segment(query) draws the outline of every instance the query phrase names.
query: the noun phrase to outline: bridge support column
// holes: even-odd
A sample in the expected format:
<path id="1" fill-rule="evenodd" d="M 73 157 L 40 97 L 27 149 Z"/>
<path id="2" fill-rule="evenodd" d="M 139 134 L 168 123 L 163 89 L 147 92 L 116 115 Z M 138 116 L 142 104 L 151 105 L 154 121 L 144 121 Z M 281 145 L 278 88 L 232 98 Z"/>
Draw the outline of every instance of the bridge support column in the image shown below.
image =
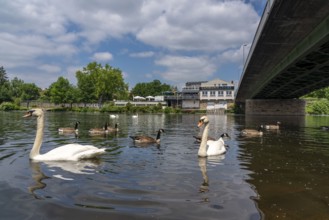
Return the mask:
<path id="1" fill-rule="evenodd" d="M 305 101 L 300 99 L 247 99 L 245 105 L 245 114 L 248 115 L 305 115 Z"/>

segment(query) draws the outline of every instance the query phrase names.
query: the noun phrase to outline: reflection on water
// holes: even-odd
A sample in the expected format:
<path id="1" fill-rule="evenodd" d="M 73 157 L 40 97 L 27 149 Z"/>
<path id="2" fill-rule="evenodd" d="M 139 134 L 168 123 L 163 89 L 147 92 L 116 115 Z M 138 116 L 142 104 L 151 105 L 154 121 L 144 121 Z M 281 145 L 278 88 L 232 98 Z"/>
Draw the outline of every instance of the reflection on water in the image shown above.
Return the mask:
<path id="1" fill-rule="evenodd" d="M 34 196 L 35 198 L 40 199 L 35 193 L 36 190 L 43 189 L 47 186 L 43 181 L 44 179 L 48 179 L 49 177 L 43 174 L 40 168 L 40 167 L 39 163 L 30 162 L 30 166 L 32 170 L 32 177 L 34 180 L 36 182 L 32 185 L 28 187 L 29 192 L 31 192 Z"/>
<path id="2" fill-rule="evenodd" d="M 328 185 L 329 175 L 329 132 L 323 130 L 319 127 L 329 125 L 329 117 L 308 116 L 304 117 L 252 117 L 221 115 L 209 115 L 210 125 L 209 135 L 216 137 L 225 132 L 232 138 L 225 140 L 229 147 L 225 155 L 206 158 L 197 158 L 199 143 L 194 143 L 193 135 L 201 133 L 196 125 L 201 115 L 181 115 L 139 114 L 137 118 L 122 114 L 114 120 L 104 113 L 57 113 L 47 112 L 43 146 L 41 151 L 46 152 L 60 145 L 71 143 L 90 144 L 107 149 L 106 154 L 96 161 L 62 162 L 31 162 L 28 156 L 34 141 L 36 125 L 35 120 L 23 120 L 21 112 L 0 112 L 0 205 L 1 216 L 5 219 L 67 219 L 73 217 L 81 219 L 99 218 L 142 219 L 262 219 L 328 219 L 329 189 Z M 254 137 L 246 138 L 239 135 L 242 128 L 254 128 L 260 124 L 275 123 L 281 121 L 281 129 L 277 131 L 265 131 L 263 137 Z M 161 137 L 161 143 L 144 146 L 135 145 L 129 137 L 138 134 L 155 134 L 160 127 L 167 131 Z M 121 131 L 105 136 L 89 136 L 88 129 L 102 125 L 106 120 L 111 124 L 119 123 Z M 79 137 L 58 134 L 57 128 L 80 120 Z"/>
<path id="3" fill-rule="evenodd" d="M 207 169 L 206 164 L 207 160 L 208 159 L 199 157 L 199 166 L 202 174 L 203 180 L 202 185 L 201 183 L 200 190 L 198 191 L 203 192 L 208 192 L 209 190 L 209 181 L 207 173 Z"/>
<path id="4" fill-rule="evenodd" d="M 93 160 L 69 161 L 54 161 L 36 162 L 30 161 L 30 166 L 32 173 L 32 177 L 35 182 L 30 186 L 28 188 L 31 193 L 36 197 L 34 198 L 41 198 L 36 195 L 35 191 L 38 190 L 43 189 L 47 186 L 43 180 L 55 177 L 64 180 L 71 180 L 69 181 L 75 180 L 69 174 L 93 174 L 96 172 L 96 168 L 102 163 L 98 158 Z M 48 176 L 43 173 L 40 166 L 45 166 L 51 172 L 51 176 Z M 61 171 L 63 171 L 69 172 L 67 173 Z M 60 171 L 57 170 L 59 167 Z"/>

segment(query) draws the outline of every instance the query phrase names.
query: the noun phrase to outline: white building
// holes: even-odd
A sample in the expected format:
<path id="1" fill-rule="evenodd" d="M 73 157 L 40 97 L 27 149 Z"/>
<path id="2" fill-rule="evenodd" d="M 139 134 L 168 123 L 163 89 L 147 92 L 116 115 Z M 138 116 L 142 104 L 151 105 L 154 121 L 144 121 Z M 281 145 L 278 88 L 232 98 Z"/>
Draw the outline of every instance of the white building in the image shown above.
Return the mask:
<path id="1" fill-rule="evenodd" d="M 215 79 L 210 81 L 190 82 L 187 82 L 185 87 L 182 90 L 182 109 L 205 109 L 209 110 L 222 109 L 227 109 L 227 103 L 234 103 L 234 86 L 233 82 L 227 82 L 219 79 Z"/>

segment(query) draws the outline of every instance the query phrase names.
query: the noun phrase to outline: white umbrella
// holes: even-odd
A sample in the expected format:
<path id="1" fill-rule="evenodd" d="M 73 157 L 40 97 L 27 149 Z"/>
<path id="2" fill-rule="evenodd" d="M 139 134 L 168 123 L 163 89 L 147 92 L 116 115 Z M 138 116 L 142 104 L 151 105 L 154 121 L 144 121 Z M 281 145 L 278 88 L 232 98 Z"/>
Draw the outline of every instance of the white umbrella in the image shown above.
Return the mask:
<path id="1" fill-rule="evenodd" d="M 136 96 L 132 98 L 135 100 L 145 100 L 145 98 L 141 96 Z"/>

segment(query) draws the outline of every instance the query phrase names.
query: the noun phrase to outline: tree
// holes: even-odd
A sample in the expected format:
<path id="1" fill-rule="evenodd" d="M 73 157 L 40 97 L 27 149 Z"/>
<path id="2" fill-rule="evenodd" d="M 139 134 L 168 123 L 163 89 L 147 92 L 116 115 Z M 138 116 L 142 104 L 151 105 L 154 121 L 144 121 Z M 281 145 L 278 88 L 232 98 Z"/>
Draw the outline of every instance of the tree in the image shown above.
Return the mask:
<path id="1" fill-rule="evenodd" d="M 70 103 L 70 107 L 72 108 L 72 104 L 75 103 L 80 102 L 80 98 L 78 97 L 80 97 L 79 92 L 80 92 L 78 88 L 73 86 L 71 86 L 68 91 L 66 97 L 66 102 L 69 103 Z"/>
<path id="2" fill-rule="evenodd" d="M 0 103 L 4 102 L 5 101 L 11 101 L 10 90 L 10 86 L 6 72 L 2 65 L 0 68 Z"/>
<path id="3" fill-rule="evenodd" d="M 96 99 L 95 91 L 95 87 L 92 81 L 91 76 L 89 73 L 84 71 L 78 71 L 76 72 L 77 84 L 79 90 L 80 96 L 80 98 L 83 103 L 88 103 L 93 102 L 98 99 Z"/>
<path id="4" fill-rule="evenodd" d="M 57 81 L 51 84 L 49 88 L 50 100 L 52 102 L 56 104 L 65 103 L 70 103 L 72 100 L 71 94 L 72 95 L 71 91 L 73 86 L 70 84 L 68 80 L 62 77 L 59 77 Z"/>
<path id="5" fill-rule="evenodd" d="M 19 79 L 16 77 L 12 80 L 11 80 L 10 84 L 11 88 L 10 90 L 10 94 L 12 98 L 17 98 L 21 97 L 23 91 L 22 91 L 24 83 L 24 81 Z"/>
<path id="6" fill-rule="evenodd" d="M 41 89 L 38 87 L 33 83 L 24 83 L 22 87 L 22 92 L 21 96 L 20 96 L 22 100 L 35 100 L 39 98 L 40 96 Z"/>
<path id="7" fill-rule="evenodd" d="M 76 75 L 78 83 L 78 88 L 80 89 L 83 101 L 90 101 L 96 98 L 100 107 L 104 100 L 112 100 L 113 98 L 117 98 L 123 96 L 127 94 L 128 86 L 124 82 L 121 70 L 114 68 L 107 64 L 103 67 L 102 65 L 95 62 L 87 64 L 87 67 L 84 67 L 82 71 L 77 71 Z"/>
<path id="8" fill-rule="evenodd" d="M 312 92 L 304 96 L 305 97 L 320 98 L 325 98 L 329 100 L 329 87 L 325 87 L 327 88 L 323 88 Z"/>
<path id="9" fill-rule="evenodd" d="M 4 85 L 7 81 L 8 83 L 8 78 L 6 74 L 6 72 L 3 66 L 1 66 L 0 69 L 0 86 Z"/>
<path id="10" fill-rule="evenodd" d="M 160 95 L 164 92 L 173 90 L 172 89 L 171 86 L 167 84 L 163 84 L 158 80 L 153 80 L 152 82 L 146 83 L 137 83 L 133 89 L 132 88 L 131 92 L 135 97 L 136 95 L 143 96 L 147 96 L 151 95 L 152 96 Z"/>

